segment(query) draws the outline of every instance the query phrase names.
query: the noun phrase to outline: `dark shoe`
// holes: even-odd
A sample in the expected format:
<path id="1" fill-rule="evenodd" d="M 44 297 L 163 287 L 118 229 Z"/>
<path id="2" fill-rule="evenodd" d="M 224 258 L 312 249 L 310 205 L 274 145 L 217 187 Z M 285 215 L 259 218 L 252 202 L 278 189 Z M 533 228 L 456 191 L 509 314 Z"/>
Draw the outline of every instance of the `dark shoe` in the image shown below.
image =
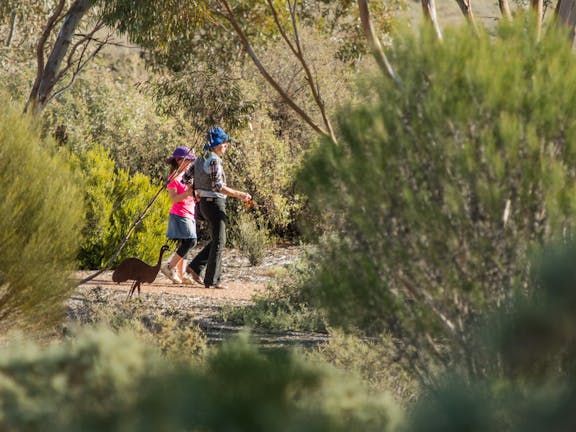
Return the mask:
<path id="1" fill-rule="evenodd" d="M 220 283 L 216 285 L 205 285 L 205 288 L 208 289 L 212 288 L 215 289 L 226 289 L 230 288 L 228 286 L 221 283 Z"/>
<path id="2" fill-rule="evenodd" d="M 186 271 L 192 278 L 195 282 L 201 285 L 203 285 L 204 284 L 201 278 L 192 268 L 188 267 L 186 270 Z"/>

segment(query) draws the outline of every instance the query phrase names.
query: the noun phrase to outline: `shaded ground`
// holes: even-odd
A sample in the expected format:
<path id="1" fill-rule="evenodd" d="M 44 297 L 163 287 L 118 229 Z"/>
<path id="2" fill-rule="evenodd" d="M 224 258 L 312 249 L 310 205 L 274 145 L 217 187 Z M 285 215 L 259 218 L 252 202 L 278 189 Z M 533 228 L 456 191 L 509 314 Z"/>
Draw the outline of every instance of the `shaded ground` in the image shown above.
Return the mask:
<path id="1" fill-rule="evenodd" d="M 253 304 L 253 296 L 262 291 L 280 275 L 288 271 L 290 267 L 303 252 L 303 247 L 287 246 L 269 250 L 262 264 L 258 266 L 250 266 L 249 261 L 236 250 L 226 249 L 224 257 L 223 272 L 225 283 L 231 288 L 226 290 L 207 289 L 200 285 L 175 285 L 160 272 L 153 284 L 143 284 L 140 296 L 135 295 L 131 300 L 126 297 L 132 283 L 115 284 L 111 279 L 111 270 L 78 287 L 70 301 L 68 314 L 71 321 L 86 323 L 92 321 L 91 312 L 96 305 L 106 308 L 116 308 L 121 304 L 129 302 L 148 312 L 174 316 L 182 322 L 197 323 L 206 334 L 210 343 L 217 343 L 227 337 L 240 331 L 242 327 L 225 323 L 222 317 L 222 309 L 233 306 L 248 306 Z M 326 341 L 328 336 L 322 334 L 291 332 L 276 334 L 252 332 L 255 339 L 263 346 L 267 347 L 281 345 L 311 346 Z M 93 272 L 77 272 L 76 277 L 80 280 Z"/>

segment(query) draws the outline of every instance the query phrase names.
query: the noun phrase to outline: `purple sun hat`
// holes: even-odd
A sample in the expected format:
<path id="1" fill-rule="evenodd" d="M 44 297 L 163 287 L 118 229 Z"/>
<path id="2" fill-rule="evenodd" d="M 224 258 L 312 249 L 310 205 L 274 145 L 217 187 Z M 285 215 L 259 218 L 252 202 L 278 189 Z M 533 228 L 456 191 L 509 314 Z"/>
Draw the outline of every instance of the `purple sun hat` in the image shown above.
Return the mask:
<path id="1" fill-rule="evenodd" d="M 195 160 L 195 157 L 193 153 L 189 148 L 184 146 L 180 146 L 175 149 L 172 155 L 166 160 L 167 164 L 176 159 L 178 159 Z"/>

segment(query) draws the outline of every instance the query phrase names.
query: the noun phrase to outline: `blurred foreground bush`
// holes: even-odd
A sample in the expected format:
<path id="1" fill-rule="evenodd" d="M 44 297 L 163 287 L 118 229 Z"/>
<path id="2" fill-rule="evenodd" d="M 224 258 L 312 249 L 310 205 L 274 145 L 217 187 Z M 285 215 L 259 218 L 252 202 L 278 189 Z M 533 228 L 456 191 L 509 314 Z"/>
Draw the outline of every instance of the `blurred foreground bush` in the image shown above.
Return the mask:
<path id="1" fill-rule="evenodd" d="M 534 22 L 520 17 L 511 24 L 501 24 L 495 37 L 473 34 L 468 27 L 446 32 L 444 43 L 439 43 L 429 27 L 397 39 L 390 56 L 404 85 L 398 86 L 382 75 L 365 82 L 366 92 L 372 94 L 372 104 L 343 110 L 339 118 L 342 139 L 339 146 L 325 141 L 307 161 L 301 177 L 315 210 L 337 228 L 336 234 L 326 239 L 314 261 L 316 268 L 307 284 L 317 303 L 327 309 L 333 324 L 360 327 L 373 335 L 387 329 L 406 347 L 402 357 L 414 375 L 429 383 L 439 366 L 447 369 L 457 357 L 469 357 L 469 373 L 482 375 L 486 369 L 469 354 L 469 329 L 483 312 L 507 304 L 515 290 L 528 290 L 529 258 L 546 241 L 567 235 L 573 228 L 576 216 L 576 87 L 576 59 L 563 35 L 552 31 L 537 42 Z"/>
<path id="2" fill-rule="evenodd" d="M 243 338 L 230 341 L 208 356 L 203 367 L 170 364 L 125 331 L 117 335 L 103 329 L 90 331 L 62 344 L 44 350 L 31 346 L 10 346 L 0 352 L 0 429 L 8 431 L 139 431 L 168 431 L 189 430 L 216 431 L 231 430 L 251 432 L 266 431 L 391 431 L 398 419 L 394 406 L 386 398 L 376 395 L 370 396 L 350 380 L 324 367 L 306 365 L 299 357 L 282 350 L 261 354 Z"/>
<path id="3" fill-rule="evenodd" d="M 562 432 L 576 430 L 574 410 L 576 403 L 576 317 L 574 310 L 576 303 L 576 243 L 572 242 L 548 247 L 534 264 L 530 283 L 531 293 L 517 295 L 509 306 L 486 316 L 480 329 L 475 334 L 470 356 L 478 359 L 475 363 L 485 365 L 483 377 L 467 375 L 467 365 L 455 365 L 451 372 L 447 373 L 413 406 L 407 430 L 411 432 L 459 432 L 465 430 L 481 432 L 499 431 L 522 432 Z"/>
<path id="4" fill-rule="evenodd" d="M 0 207 L 0 332 L 12 326 L 20 328 L 33 327 L 40 328 L 53 324 L 62 318 L 64 311 L 63 304 L 73 288 L 69 280 L 69 272 L 76 266 L 74 261 L 81 238 L 79 233 L 82 226 L 82 196 L 77 185 L 78 181 L 66 160 L 69 156 L 64 152 L 57 152 L 53 140 L 41 139 L 28 118 L 11 108 L 11 102 L 0 93 L 0 189 L 2 193 Z"/>

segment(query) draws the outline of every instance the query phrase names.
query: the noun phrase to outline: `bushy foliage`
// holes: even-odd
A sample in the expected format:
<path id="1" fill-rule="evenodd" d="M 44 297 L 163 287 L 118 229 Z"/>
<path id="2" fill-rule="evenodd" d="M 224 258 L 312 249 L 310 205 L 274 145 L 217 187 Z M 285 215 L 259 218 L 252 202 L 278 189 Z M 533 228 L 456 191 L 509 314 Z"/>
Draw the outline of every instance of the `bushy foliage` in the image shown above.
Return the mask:
<path id="1" fill-rule="evenodd" d="M 304 203 L 302 197 L 295 192 L 294 179 L 296 171 L 300 165 L 303 151 L 300 145 L 278 137 L 273 132 L 273 126 L 268 118 L 262 115 L 258 115 L 254 118 L 250 128 L 238 131 L 235 135 L 240 142 L 229 147 L 225 159 L 228 181 L 233 187 L 250 192 L 256 204 L 253 210 L 252 214 L 259 223 L 273 235 L 290 237 L 297 234 L 295 221 L 301 213 Z M 240 203 L 235 200 L 231 200 L 230 207 L 235 213 L 241 212 Z"/>
<path id="2" fill-rule="evenodd" d="M 49 139 L 41 139 L 30 119 L 15 111 L 7 97 L 0 93 L 0 188 L 2 192 L 0 207 L 0 328 L 4 329 L 14 326 L 22 328 L 31 327 L 41 328 L 58 321 L 63 315 L 63 303 L 73 288 L 69 279 L 81 238 L 80 231 L 82 224 L 82 197 L 74 174 L 66 160 L 68 156 L 65 152 L 58 152 L 54 142 Z"/>
<path id="3" fill-rule="evenodd" d="M 274 332 L 301 331 L 327 332 L 325 315 L 320 311 L 312 306 L 309 294 L 301 289 L 302 282 L 309 277 L 310 266 L 307 264 L 306 257 L 291 265 L 284 274 L 280 274 L 275 282 L 267 287 L 265 291 L 253 296 L 254 305 L 240 307 L 224 308 L 223 315 L 225 320 L 256 329 Z"/>
<path id="4" fill-rule="evenodd" d="M 156 113 L 156 106 L 152 99 L 139 89 L 138 84 L 147 78 L 141 71 L 144 66 L 135 55 L 110 55 L 77 78 L 75 85 L 47 106 L 43 115 L 45 132 L 55 136 L 58 140 L 76 153 L 84 152 L 98 146 L 104 147 L 108 151 L 116 166 L 132 174 L 142 173 L 157 181 L 167 174 L 167 166 L 165 160 L 177 146 L 189 145 L 189 130 L 174 120 Z"/>
<path id="5" fill-rule="evenodd" d="M 142 174 L 129 175 L 125 170 L 116 169 L 113 161 L 102 147 L 96 147 L 79 155 L 77 159 L 78 172 L 82 179 L 86 205 L 87 222 L 83 230 L 84 236 L 79 255 L 81 268 L 97 269 L 108 263 L 124 238 L 129 229 L 146 208 L 149 202 L 161 188 L 161 184 L 152 184 L 148 177 Z M 154 265 L 158 259 L 160 247 L 166 242 L 165 233 L 170 201 L 167 193 L 161 192 L 156 202 L 152 205 L 144 218 L 138 223 L 137 227 L 119 256 L 118 260 L 131 256 L 135 256 Z"/>
<path id="6" fill-rule="evenodd" d="M 376 391 L 389 391 L 401 403 L 408 405 L 420 395 L 420 387 L 417 379 L 409 374 L 398 360 L 402 354 L 401 342 L 390 337 L 372 338 L 363 338 L 357 335 L 348 334 L 335 329 L 330 329 L 330 337 L 327 343 L 320 345 L 308 354 L 312 359 L 319 358 L 350 375 L 354 375 L 358 377 Z"/>
<path id="7" fill-rule="evenodd" d="M 197 324 L 193 323 L 194 317 L 187 313 L 183 313 L 167 307 L 162 299 L 153 300 L 149 298 L 144 302 L 109 302 L 99 287 L 85 294 L 85 300 L 82 305 L 69 309 L 68 314 L 74 324 L 70 327 L 74 329 L 78 326 L 96 326 L 110 329 L 117 333 L 129 332 L 148 346 L 155 346 L 163 356 L 171 360 L 186 363 L 200 362 L 207 350 L 207 338 Z M 71 326 L 66 324 L 66 329 Z"/>
<path id="8" fill-rule="evenodd" d="M 262 263 L 267 249 L 270 245 L 270 240 L 266 228 L 258 225 L 257 221 L 250 215 L 244 212 L 239 212 L 236 218 L 232 235 L 234 245 L 242 254 L 248 258 L 250 265 L 254 266 Z"/>
<path id="9" fill-rule="evenodd" d="M 5 346 L 0 353 L 0 393 L 2 402 L 0 406 L 0 429 L 8 431 L 26 430 L 35 431 L 68 431 L 84 429 L 84 415 L 97 420 L 91 430 L 98 430 L 98 427 L 110 430 L 106 425 L 111 425 L 111 418 L 131 409 L 139 393 L 143 377 L 153 374 L 161 374 L 162 363 L 154 350 L 147 347 L 127 332 L 117 336 L 107 329 L 87 331 L 75 339 L 44 349 L 30 343 L 20 342 Z"/>
<path id="10" fill-rule="evenodd" d="M 569 243 L 548 246 L 536 262 L 529 282 L 531 295 L 522 294 L 515 297 L 511 305 L 485 317 L 482 327 L 476 334 L 474 347 L 470 349 L 470 357 L 485 357 L 481 363 L 487 366 L 485 377 L 471 379 L 456 368 L 443 376 L 441 380 L 415 404 L 409 418 L 408 431 L 447 432 L 467 430 L 482 431 L 506 430 L 511 432 L 530 431 L 545 431 L 558 432 L 572 429 L 576 386 L 574 375 L 576 363 L 576 339 L 573 309 L 575 302 L 574 287 L 576 280 L 574 261 L 576 257 L 576 247 L 572 238 Z"/>
<path id="11" fill-rule="evenodd" d="M 302 358 L 286 351 L 258 352 L 244 337 L 229 341 L 206 358 L 205 364 L 192 366 L 171 364 L 126 331 L 116 335 L 104 329 L 87 331 L 76 338 L 43 350 L 33 346 L 21 347 L 11 345 L 0 352 L 0 425 L 3 430 L 86 431 L 222 430 L 256 431 L 392 431 L 399 416 L 393 404 L 381 394 L 370 396 L 356 383 L 324 365 L 306 365 Z"/>
<path id="12" fill-rule="evenodd" d="M 438 43 L 429 29 L 397 39 L 391 57 L 404 84 L 400 86 L 380 76 L 366 82 L 366 91 L 372 93 L 372 104 L 343 110 L 339 117 L 341 145 L 325 142 L 307 162 L 302 177 L 314 208 L 338 228 L 338 234 L 322 246 L 316 260 L 317 268 L 308 284 L 318 303 L 326 307 L 334 324 L 356 324 L 375 332 L 387 327 L 416 349 L 414 357 L 425 371 L 432 371 L 428 359 L 447 366 L 467 339 L 467 325 L 483 311 L 506 303 L 515 289 L 527 289 L 530 251 L 549 239 L 561 236 L 573 229 L 576 212 L 576 122 L 575 117 L 576 61 L 563 36 L 552 32 L 537 43 L 533 23 L 518 18 L 513 25 L 501 25 L 496 38 L 471 34 L 468 28 L 446 32 L 444 43 Z"/>

